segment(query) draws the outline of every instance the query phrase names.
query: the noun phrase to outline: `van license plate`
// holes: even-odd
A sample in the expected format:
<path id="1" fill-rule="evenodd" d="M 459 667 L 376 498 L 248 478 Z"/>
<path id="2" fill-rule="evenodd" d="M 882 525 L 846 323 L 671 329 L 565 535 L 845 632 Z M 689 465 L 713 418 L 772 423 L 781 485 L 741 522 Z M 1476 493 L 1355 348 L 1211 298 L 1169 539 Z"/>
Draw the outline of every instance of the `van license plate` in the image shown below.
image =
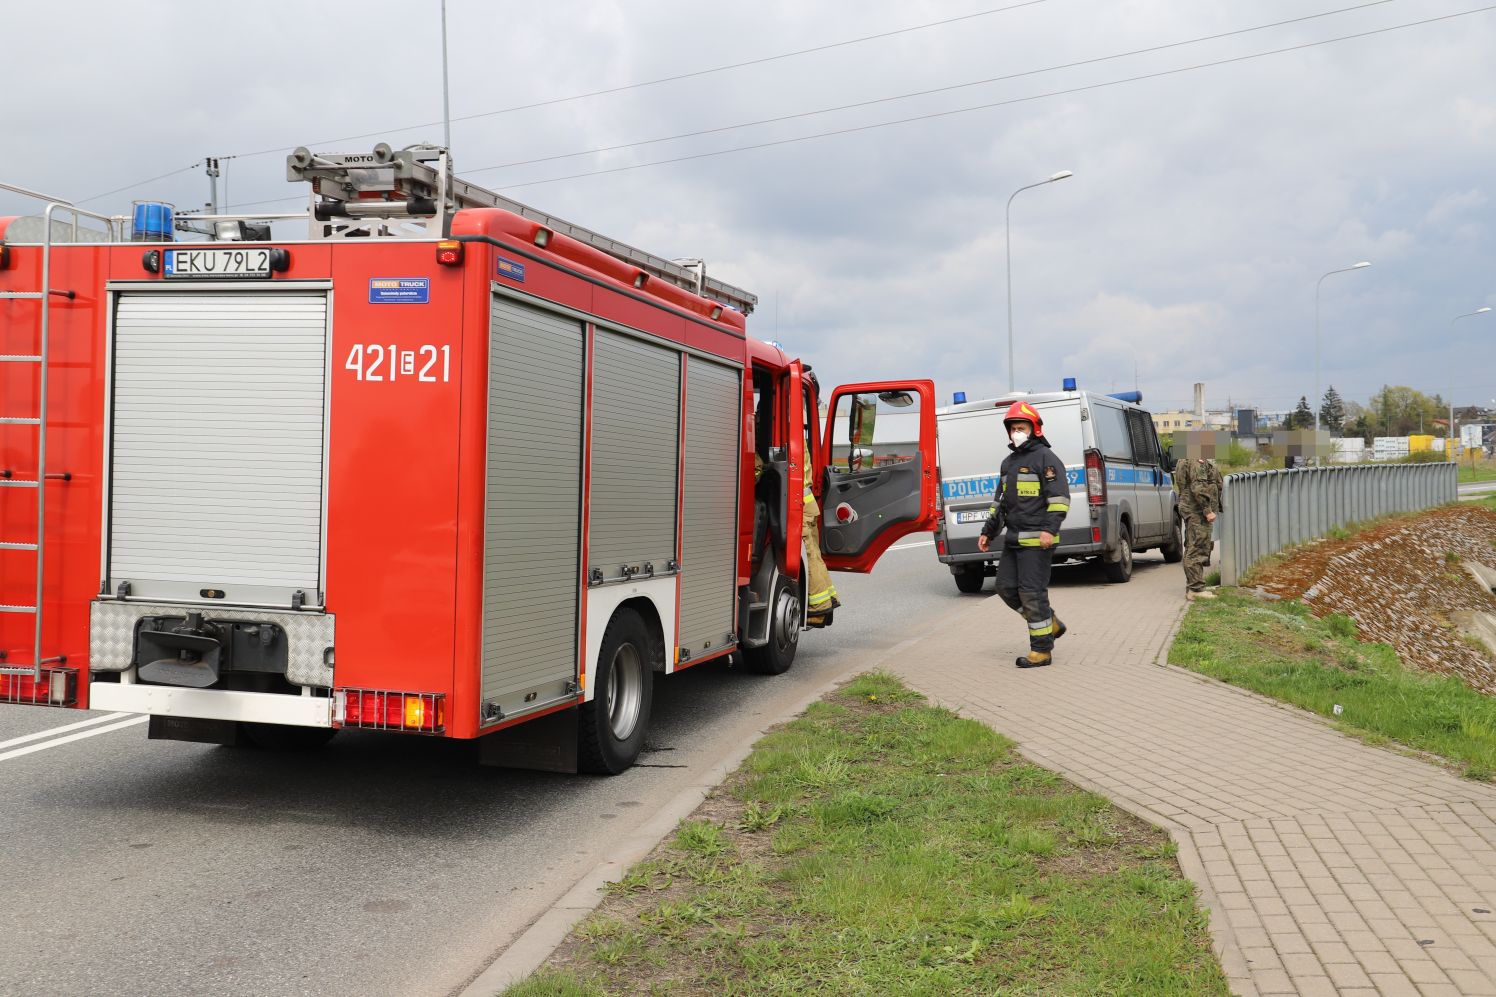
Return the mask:
<path id="1" fill-rule="evenodd" d="M 223 279 L 269 279 L 271 275 L 271 251 L 266 248 L 195 248 L 164 250 L 162 276 L 169 278 Z"/>
<path id="2" fill-rule="evenodd" d="M 955 521 L 957 524 L 978 523 L 986 522 L 987 514 L 984 510 L 975 510 L 973 511 L 959 511 L 955 513 Z"/>

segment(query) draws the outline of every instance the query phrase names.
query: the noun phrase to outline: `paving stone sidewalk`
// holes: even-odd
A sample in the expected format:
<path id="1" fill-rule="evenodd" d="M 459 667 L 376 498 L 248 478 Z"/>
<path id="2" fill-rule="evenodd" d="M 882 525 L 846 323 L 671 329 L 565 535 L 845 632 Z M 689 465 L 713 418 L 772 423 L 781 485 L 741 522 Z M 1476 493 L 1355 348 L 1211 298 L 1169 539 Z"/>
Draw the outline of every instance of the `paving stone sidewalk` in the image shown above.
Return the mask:
<path id="1" fill-rule="evenodd" d="M 1458 778 L 1440 767 L 1350 739 L 1310 714 L 1163 663 L 1184 608 L 1182 570 L 1147 555 L 1126 585 L 1108 585 L 1091 567 L 1056 567 L 1052 603 L 1071 631 L 1058 643 L 1054 667 L 1018 671 L 1012 661 L 1025 647 L 1022 621 L 995 597 L 967 596 L 971 608 L 896 667 L 905 680 L 935 701 L 989 724 L 1018 742 L 1027 756 L 1168 830 L 1180 845 L 1180 860 L 1211 912 L 1211 928 L 1233 989 L 1239 994 L 1494 995 L 1496 987 L 1496 788 Z"/>

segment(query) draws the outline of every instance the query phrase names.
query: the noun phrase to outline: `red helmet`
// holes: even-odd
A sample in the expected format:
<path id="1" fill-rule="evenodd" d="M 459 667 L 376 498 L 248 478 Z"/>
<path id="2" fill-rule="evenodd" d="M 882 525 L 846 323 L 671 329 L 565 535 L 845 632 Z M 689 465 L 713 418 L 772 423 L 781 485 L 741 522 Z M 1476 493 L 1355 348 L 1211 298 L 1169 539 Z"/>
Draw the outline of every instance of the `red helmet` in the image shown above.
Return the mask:
<path id="1" fill-rule="evenodd" d="M 1019 401 L 1013 403 L 1009 408 L 1003 419 L 1005 428 L 1008 428 L 1010 423 L 1016 421 L 1028 421 L 1033 427 L 1035 436 L 1043 436 L 1043 426 L 1042 419 L 1036 409 L 1026 402 Z"/>

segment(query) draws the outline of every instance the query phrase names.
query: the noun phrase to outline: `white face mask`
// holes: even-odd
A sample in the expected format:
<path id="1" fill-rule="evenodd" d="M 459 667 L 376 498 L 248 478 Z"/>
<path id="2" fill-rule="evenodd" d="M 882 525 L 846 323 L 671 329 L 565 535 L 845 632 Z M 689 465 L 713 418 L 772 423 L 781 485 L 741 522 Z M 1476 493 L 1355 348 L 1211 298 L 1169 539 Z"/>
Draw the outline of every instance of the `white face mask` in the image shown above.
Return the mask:
<path id="1" fill-rule="evenodd" d="M 1020 430 L 1016 430 L 1010 433 L 1010 438 L 1014 447 L 1022 447 L 1030 438 L 1029 434 Z"/>

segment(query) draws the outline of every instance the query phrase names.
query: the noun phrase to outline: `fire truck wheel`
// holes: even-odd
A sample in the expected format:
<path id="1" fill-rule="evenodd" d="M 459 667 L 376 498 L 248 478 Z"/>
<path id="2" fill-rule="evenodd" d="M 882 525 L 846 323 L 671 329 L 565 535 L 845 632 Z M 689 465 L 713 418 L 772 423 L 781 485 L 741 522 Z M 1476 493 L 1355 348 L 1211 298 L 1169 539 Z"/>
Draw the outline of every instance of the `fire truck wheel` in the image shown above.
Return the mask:
<path id="1" fill-rule="evenodd" d="M 762 674 L 777 675 L 788 671 L 795 659 L 802 623 L 801 607 L 798 587 L 793 580 L 781 575 L 776 578 L 771 606 L 770 632 L 768 642 L 762 647 L 744 649 L 744 659 L 750 670 Z"/>
<path id="2" fill-rule="evenodd" d="M 631 767 L 643 747 L 651 713 L 654 657 L 654 641 L 640 616 L 631 609 L 620 609 L 614 616 L 605 632 L 594 677 L 596 691 L 593 700 L 583 705 L 579 711 L 578 760 L 581 771 L 603 774 L 617 774 Z"/>
<path id="3" fill-rule="evenodd" d="M 256 723 L 243 723 L 244 732 L 255 746 L 264 749 L 279 751 L 296 751 L 316 749 L 326 745 L 338 731 L 334 729 Z"/>

